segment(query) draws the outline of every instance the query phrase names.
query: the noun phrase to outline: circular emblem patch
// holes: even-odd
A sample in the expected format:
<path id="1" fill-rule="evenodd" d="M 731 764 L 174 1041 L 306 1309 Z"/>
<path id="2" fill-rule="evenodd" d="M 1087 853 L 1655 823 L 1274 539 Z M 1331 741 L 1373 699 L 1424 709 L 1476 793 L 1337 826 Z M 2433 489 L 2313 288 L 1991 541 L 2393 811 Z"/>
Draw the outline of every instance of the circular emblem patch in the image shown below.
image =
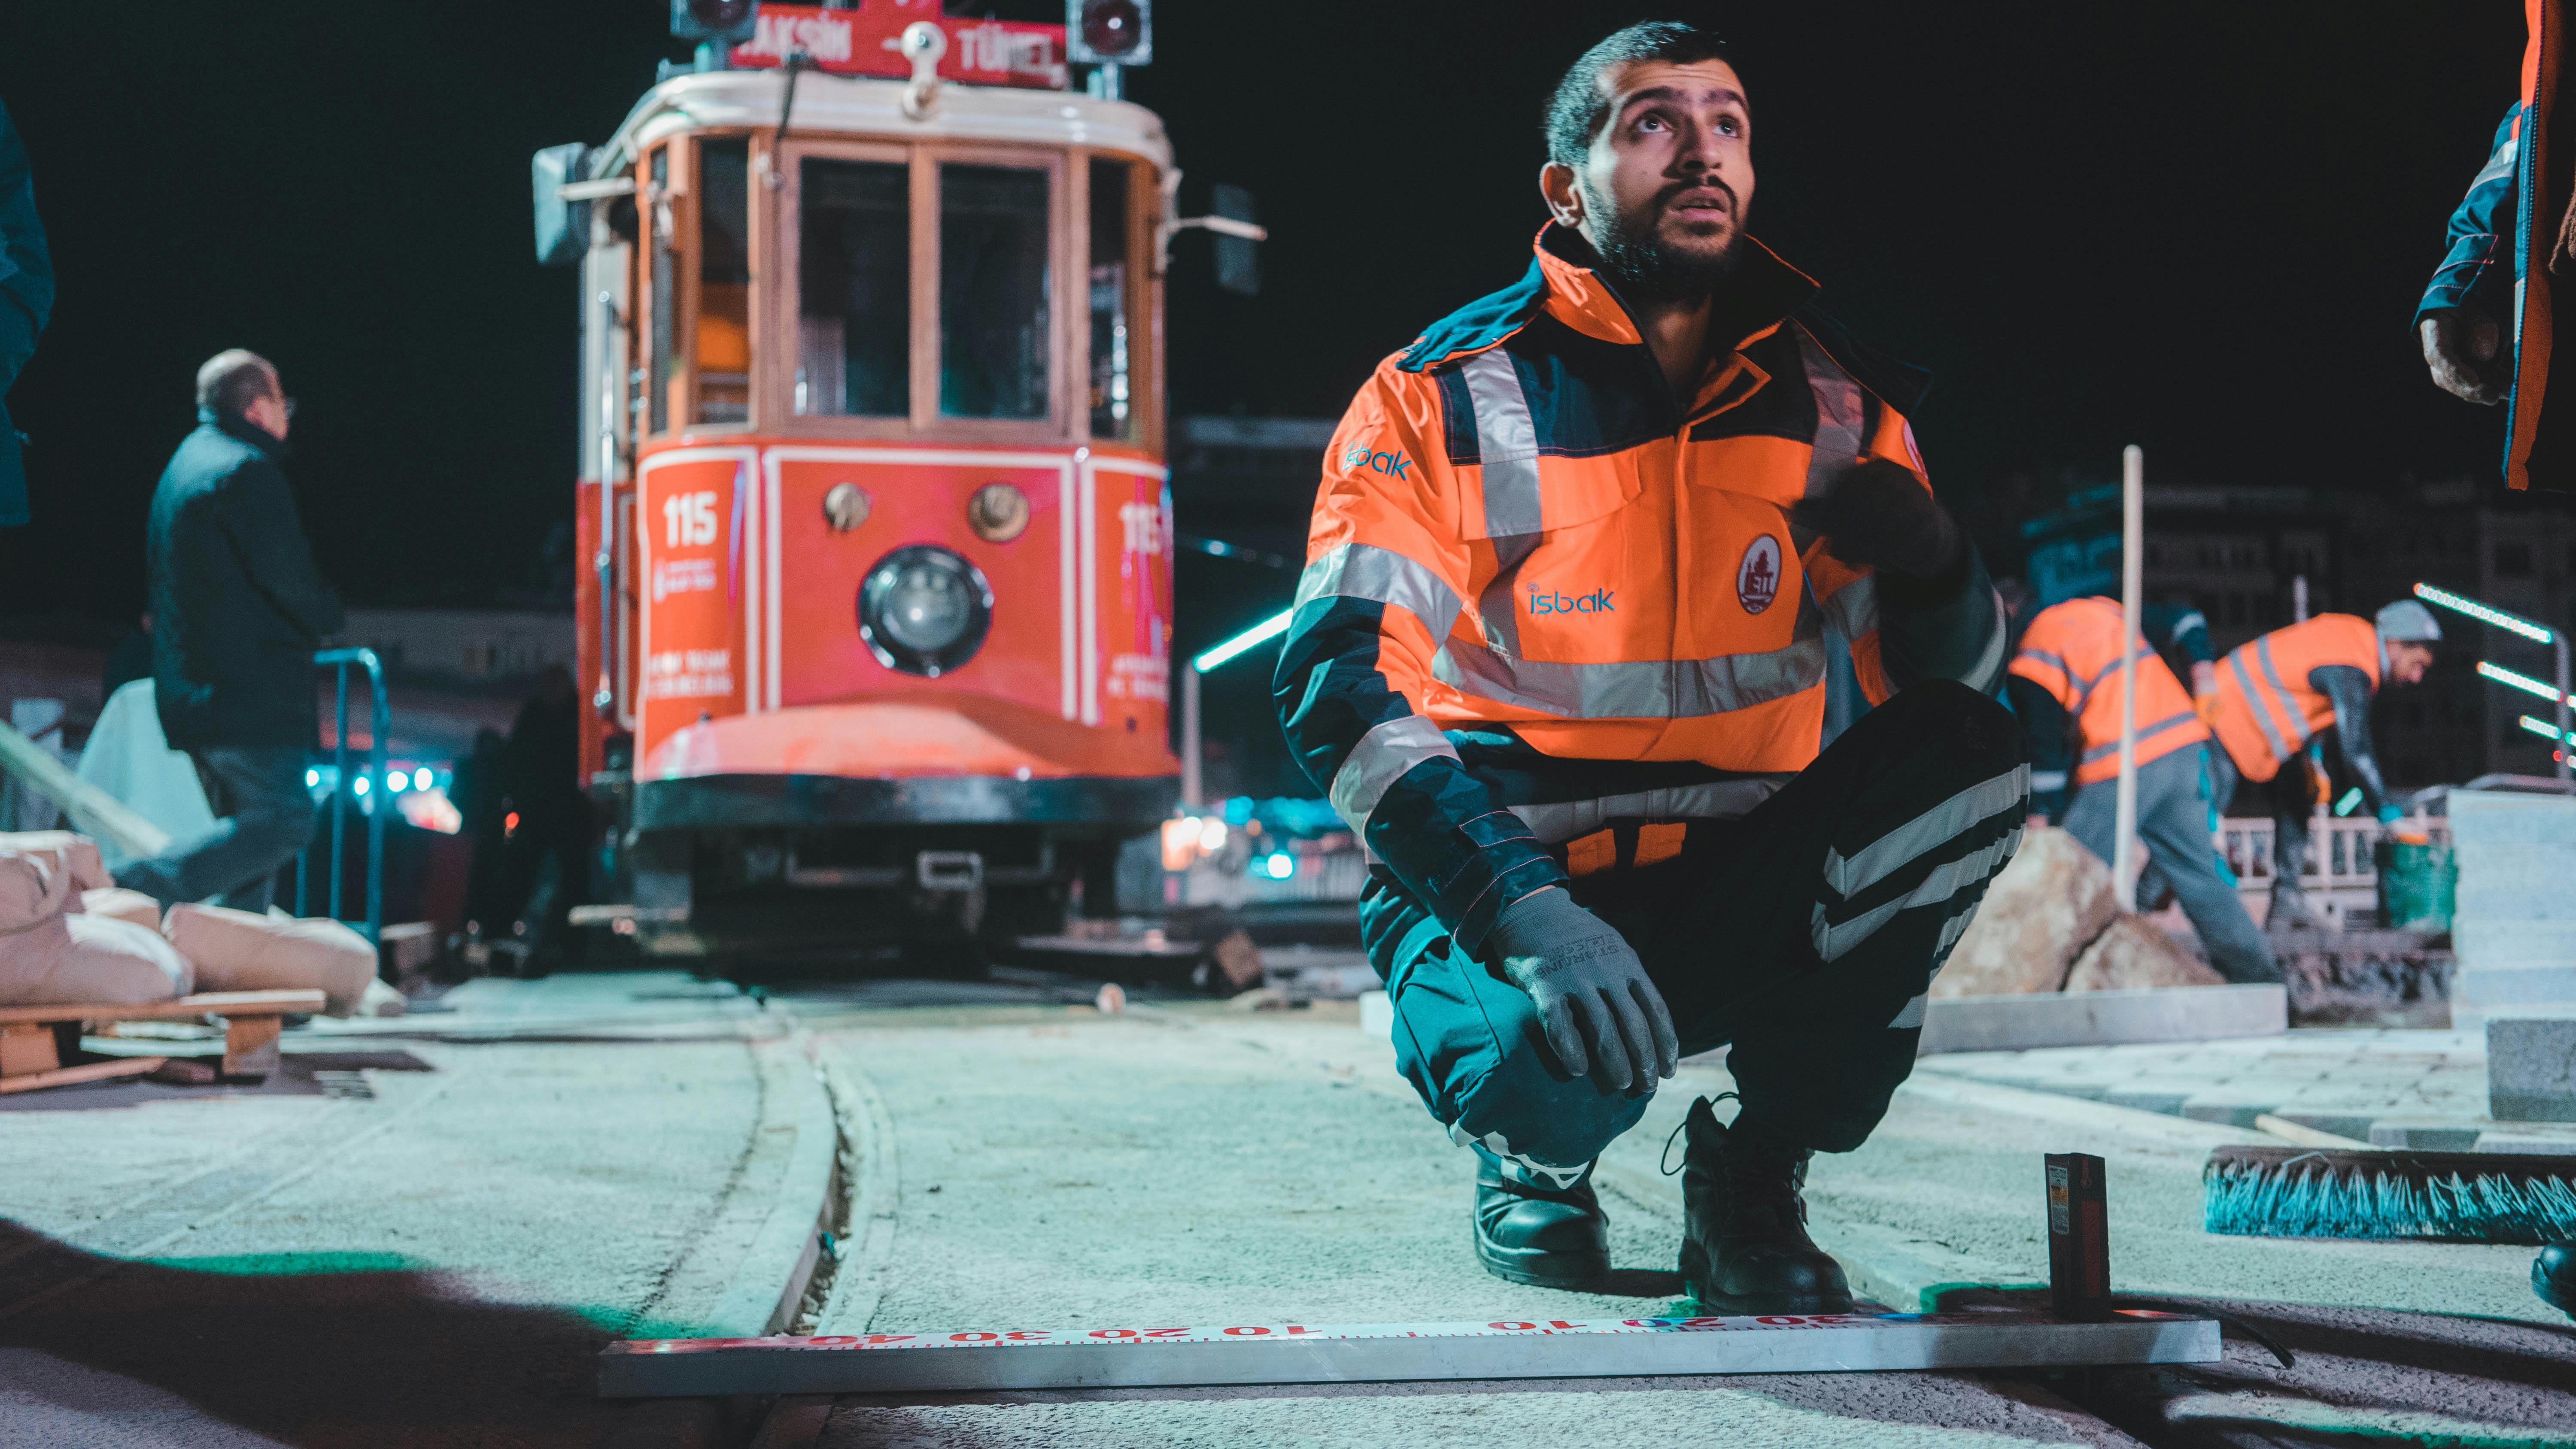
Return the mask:
<path id="1" fill-rule="evenodd" d="M 1757 614 L 1765 611 L 1775 599 L 1780 585 L 1781 555 L 1780 545 L 1773 536 L 1766 534 L 1756 538 L 1746 549 L 1739 567 L 1737 582 L 1739 601 L 1748 613 Z"/>

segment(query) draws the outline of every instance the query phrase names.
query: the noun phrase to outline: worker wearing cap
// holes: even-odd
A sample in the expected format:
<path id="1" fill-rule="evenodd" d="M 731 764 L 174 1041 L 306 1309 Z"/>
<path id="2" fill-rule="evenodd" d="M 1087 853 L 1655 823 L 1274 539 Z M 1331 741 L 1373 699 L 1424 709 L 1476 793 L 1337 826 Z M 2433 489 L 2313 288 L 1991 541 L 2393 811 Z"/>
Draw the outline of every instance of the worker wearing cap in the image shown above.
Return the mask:
<path id="1" fill-rule="evenodd" d="M 2136 898 L 2155 900 L 2170 886 L 2220 973 L 2237 983 L 2278 982 L 2282 974 L 2233 886 L 2217 871 L 2208 734 L 2178 679 L 2143 635 L 2126 632 L 2121 604 L 2100 597 L 2069 600 L 2044 609 L 2029 622 L 2007 674 L 2007 698 L 2023 726 L 2032 767 L 2032 805 L 2105 861 L 2113 860 L 2119 749 L 2124 713 L 2122 636 L 2127 633 L 2135 663 L 2136 831 L 2149 856 Z"/>
<path id="2" fill-rule="evenodd" d="M 1857 1148 L 1913 1065 L 1928 984 L 2023 830 L 2027 777 L 2013 720 L 1991 697 L 2006 659 L 2002 610 L 1972 543 L 1932 496 L 1907 422 L 1922 376 L 1863 347 L 1809 304 L 1817 285 L 1748 236 L 1751 108 L 1722 41 L 1684 24 L 1622 29 L 1574 63 L 1550 106 L 1540 186 L 1552 216 L 1523 280 L 1452 315 L 1377 367 L 1327 447 L 1307 559 L 1273 687 L 1287 741 L 1376 860 L 1358 910 L 1372 963 L 1390 985 L 1397 1062 L 1434 1116 L 1478 1160 L 1472 1243 L 1487 1270 L 1514 1282 L 1600 1290 L 1611 1272 L 1606 1224 L 1590 1171 L 1682 1056 L 1727 1044 L 1741 1108 L 1728 1125 L 1701 1099 L 1684 1113 L 1682 1280 L 1703 1306 L 1722 1313 L 1838 1312 L 1852 1303 L 1844 1272 L 1806 1236 L 1801 1189 L 1809 1153 Z M 1826 746 L 1827 695 L 1848 683 L 1868 707 Z"/>
<path id="3" fill-rule="evenodd" d="M 2275 876 L 2267 928 L 2308 927 L 2319 923 L 2300 886 L 2307 857 L 2310 819 L 2319 800 L 2316 775 L 2297 759 L 2310 740 L 2328 729 L 2365 806 L 2386 823 L 2403 813 L 2389 797 L 2369 734 L 2369 702 L 2382 684 L 2417 684 L 2430 666 L 2441 631 L 2427 608 L 2411 599 L 2382 607 L 2373 621 L 2346 614 L 2323 614 L 2264 635 L 2231 652 L 2219 667 L 2214 732 L 2223 749 L 2212 762 L 2219 767 L 2214 797 L 2224 806 L 2235 790 L 2237 776 L 2259 790 L 2275 821 Z"/>

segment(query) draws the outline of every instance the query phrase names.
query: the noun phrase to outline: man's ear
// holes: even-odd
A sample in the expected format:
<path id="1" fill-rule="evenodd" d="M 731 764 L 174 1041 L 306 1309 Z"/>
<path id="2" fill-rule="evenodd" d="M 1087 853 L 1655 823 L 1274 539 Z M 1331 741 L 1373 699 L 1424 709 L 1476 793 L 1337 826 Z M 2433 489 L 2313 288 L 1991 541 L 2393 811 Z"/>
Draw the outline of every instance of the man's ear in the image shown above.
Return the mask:
<path id="1" fill-rule="evenodd" d="M 1539 177 L 1541 191 L 1553 219 L 1563 226 L 1579 230 L 1584 219 L 1583 194 L 1574 168 L 1561 163 L 1551 162 L 1543 166 Z"/>

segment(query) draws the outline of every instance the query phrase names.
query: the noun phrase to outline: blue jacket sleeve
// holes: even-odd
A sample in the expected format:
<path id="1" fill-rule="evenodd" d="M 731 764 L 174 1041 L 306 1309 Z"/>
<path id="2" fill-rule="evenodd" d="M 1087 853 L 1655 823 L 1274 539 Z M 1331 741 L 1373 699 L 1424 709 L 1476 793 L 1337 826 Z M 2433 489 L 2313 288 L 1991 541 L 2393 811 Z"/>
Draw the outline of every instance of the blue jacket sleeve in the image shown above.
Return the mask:
<path id="1" fill-rule="evenodd" d="M 2510 304 L 2515 253 L 2512 230 L 2518 208 L 2522 107 L 2518 101 L 2499 124 L 2488 160 L 2474 178 L 2449 224 L 2447 250 L 2420 300 L 2414 319 L 2418 324 L 2428 311 L 2466 307 L 2504 322 Z"/>

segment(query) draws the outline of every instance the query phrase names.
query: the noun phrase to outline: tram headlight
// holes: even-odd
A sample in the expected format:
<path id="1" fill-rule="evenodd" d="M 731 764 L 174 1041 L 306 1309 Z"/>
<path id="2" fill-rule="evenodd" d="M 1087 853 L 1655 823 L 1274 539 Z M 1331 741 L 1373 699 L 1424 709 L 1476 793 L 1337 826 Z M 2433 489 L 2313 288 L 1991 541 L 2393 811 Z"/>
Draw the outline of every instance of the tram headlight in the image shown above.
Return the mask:
<path id="1" fill-rule="evenodd" d="M 990 625 L 993 596 L 985 577 L 971 564 L 950 550 L 932 545 L 912 545 L 890 552 L 869 571 L 858 593 L 860 635 L 881 663 L 892 669 L 935 678 L 964 664 L 978 650 Z"/>

